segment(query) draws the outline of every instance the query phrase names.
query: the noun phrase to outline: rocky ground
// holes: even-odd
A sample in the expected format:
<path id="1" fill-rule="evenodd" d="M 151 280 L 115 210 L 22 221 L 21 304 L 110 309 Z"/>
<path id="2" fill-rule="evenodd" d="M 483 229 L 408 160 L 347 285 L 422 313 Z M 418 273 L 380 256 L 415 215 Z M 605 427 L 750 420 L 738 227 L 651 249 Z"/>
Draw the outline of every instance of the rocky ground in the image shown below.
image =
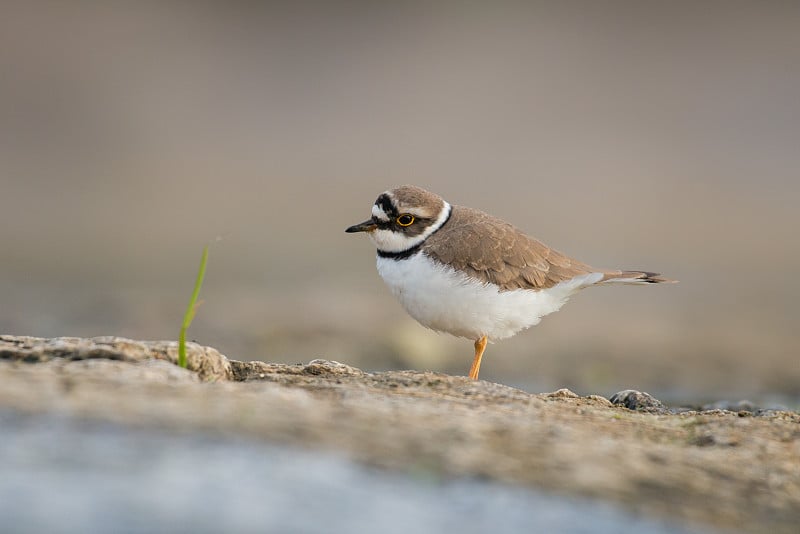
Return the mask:
<path id="1" fill-rule="evenodd" d="M 188 371 L 173 365 L 177 354 L 175 342 L 145 342 L 114 338 L 40 338 L 0 336 L 0 409 L 29 414 L 57 414 L 149 428 L 241 436 L 310 449 L 339 451 L 364 464 L 447 477 L 479 477 L 548 490 L 559 494 L 597 497 L 651 517 L 675 519 L 685 523 L 746 531 L 795 532 L 800 520 L 800 413 L 739 406 L 748 410 L 670 410 L 651 397 L 636 391 L 621 392 L 610 400 L 596 396 L 581 397 L 565 389 L 545 394 L 532 394 L 497 384 L 438 374 L 407 371 L 370 373 L 335 362 L 316 360 L 302 366 L 228 360 L 215 349 L 189 344 Z"/>

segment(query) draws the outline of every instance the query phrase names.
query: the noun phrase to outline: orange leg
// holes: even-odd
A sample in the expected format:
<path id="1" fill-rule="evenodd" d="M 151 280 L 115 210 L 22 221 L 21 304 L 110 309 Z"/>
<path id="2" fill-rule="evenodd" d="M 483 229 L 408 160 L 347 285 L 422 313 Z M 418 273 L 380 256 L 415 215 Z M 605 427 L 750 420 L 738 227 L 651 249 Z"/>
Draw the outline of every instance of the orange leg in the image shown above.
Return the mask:
<path id="1" fill-rule="evenodd" d="M 477 380 L 479 373 L 482 357 L 486 347 L 488 339 L 486 335 L 483 335 L 480 339 L 476 340 L 474 346 L 475 350 L 475 354 L 473 362 L 469 373 L 469 377 L 474 380 Z"/>

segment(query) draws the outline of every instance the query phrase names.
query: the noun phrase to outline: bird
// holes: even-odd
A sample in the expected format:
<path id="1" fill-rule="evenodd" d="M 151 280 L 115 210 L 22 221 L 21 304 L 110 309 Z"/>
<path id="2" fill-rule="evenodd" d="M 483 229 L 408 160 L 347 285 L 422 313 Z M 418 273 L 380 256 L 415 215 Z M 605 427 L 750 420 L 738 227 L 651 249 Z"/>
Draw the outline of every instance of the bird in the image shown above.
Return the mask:
<path id="1" fill-rule="evenodd" d="M 559 310 L 573 294 L 589 286 L 615 283 L 644 285 L 676 282 L 650 271 L 597 269 L 557 251 L 505 221 L 476 209 L 450 204 L 439 195 L 413 185 L 403 185 L 379 194 L 371 209 L 371 218 L 346 228 L 347 233 L 365 232 L 377 248 L 376 260 L 378 273 L 409 315 L 426 328 L 474 341 L 474 356 L 468 377 L 477 381 L 486 343 L 508 338 L 540 322 L 543 317 Z"/>

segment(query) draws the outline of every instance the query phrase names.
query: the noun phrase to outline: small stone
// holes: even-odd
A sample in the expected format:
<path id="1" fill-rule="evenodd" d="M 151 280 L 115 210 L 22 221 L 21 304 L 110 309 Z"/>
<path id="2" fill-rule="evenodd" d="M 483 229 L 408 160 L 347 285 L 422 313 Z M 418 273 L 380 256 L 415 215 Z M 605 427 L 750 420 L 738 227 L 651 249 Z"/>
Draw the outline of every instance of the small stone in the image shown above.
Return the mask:
<path id="1" fill-rule="evenodd" d="M 546 397 L 551 398 L 580 398 L 580 396 L 574 392 L 566 388 L 562 388 L 557 391 L 545 394 Z"/>
<path id="2" fill-rule="evenodd" d="M 364 372 L 354 367 L 346 365 L 336 361 L 320 359 L 314 359 L 307 364 L 303 369 L 304 374 L 319 375 L 329 375 L 354 376 L 363 375 Z"/>
<path id="3" fill-rule="evenodd" d="M 606 398 L 599 395 L 588 395 L 586 398 L 604 406 L 612 406 L 612 403 L 607 399 Z"/>
<path id="4" fill-rule="evenodd" d="M 609 400 L 612 404 L 625 407 L 631 410 L 660 414 L 665 414 L 670 412 L 665 405 L 646 392 L 642 392 L 635 390 L 623 390 L 611 396 Z"/>

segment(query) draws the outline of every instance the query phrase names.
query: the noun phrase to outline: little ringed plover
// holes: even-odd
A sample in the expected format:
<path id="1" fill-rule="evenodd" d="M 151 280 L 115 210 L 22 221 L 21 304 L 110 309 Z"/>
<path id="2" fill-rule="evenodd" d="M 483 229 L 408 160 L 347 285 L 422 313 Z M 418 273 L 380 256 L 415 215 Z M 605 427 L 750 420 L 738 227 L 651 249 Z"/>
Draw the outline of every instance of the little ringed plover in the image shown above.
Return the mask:
<path id="1" fill-rule="evenodd" d="M 488 342 L 507 338 L 540 322 L 541 318 L 560 309 L 573 294 L 586 287 L 605 283 L 649 284 L 673 282 L 653 272 L 597 269 L 564 255 L 502 220 L 475 209 L 450 204 L 439 196 L 416 186 L 406 185 L 381 193 L 372 207 L 371 218 L 346 229 L 347 233 L 366 232 L 377 248 L 377 269 L 386 284 L 408 313 L 421 324 L 431 329 L 474 340 L 474 358 L 469 374 L 472 379 L 478 378 L 482 356 Z"/>

